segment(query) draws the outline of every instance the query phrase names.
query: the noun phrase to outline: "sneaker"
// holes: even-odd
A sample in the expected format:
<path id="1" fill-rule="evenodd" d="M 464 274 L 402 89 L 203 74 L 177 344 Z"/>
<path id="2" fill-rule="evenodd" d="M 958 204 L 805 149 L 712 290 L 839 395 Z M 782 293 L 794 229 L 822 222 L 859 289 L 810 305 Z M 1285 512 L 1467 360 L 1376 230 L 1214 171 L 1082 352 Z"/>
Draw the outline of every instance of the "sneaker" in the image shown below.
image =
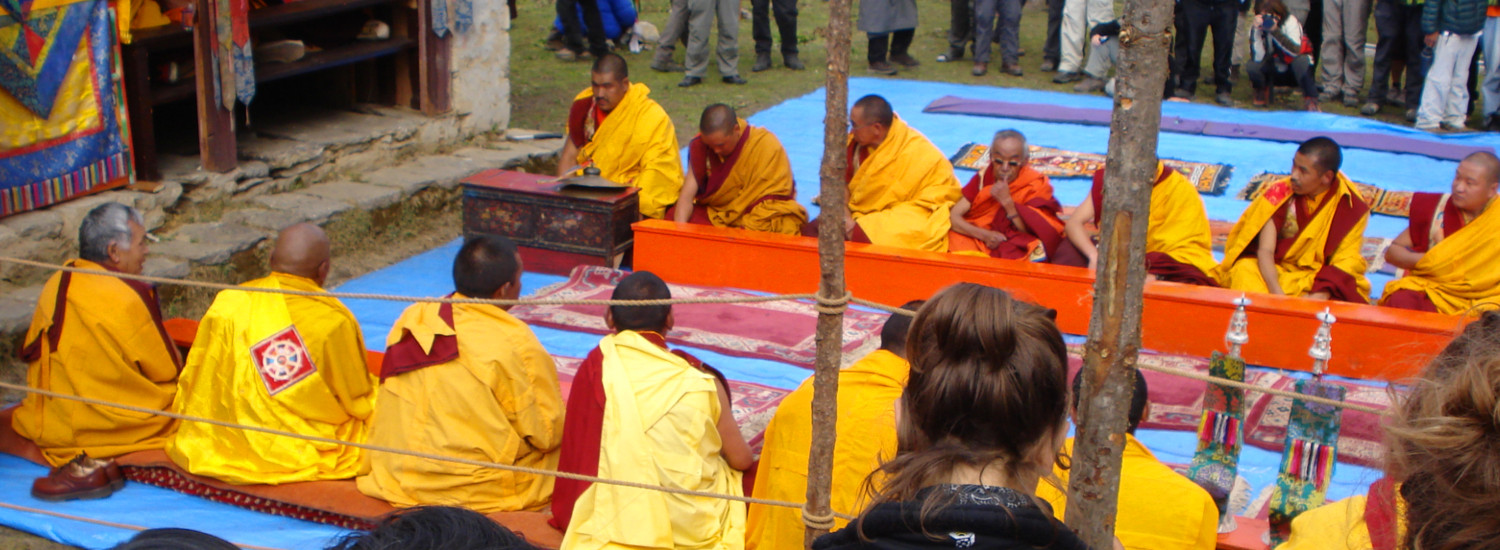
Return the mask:
<path id="1" fill-rule="evenodd" d="M 303 42 L 299 40 L 278 40 L 261 44 L 253 50 L 254 59 L 258 62 L 275 63 L 289 63 L 302 59 L 306 54 L 306 48 Z"/>
<path id="2" fill-rule="evenodd" d="M 1191 101 L 1195 96 L 1195 92 L 1185 89 L 1178 88 L 1173 95 L 1173 98 L 1181 99 L 1187 101 Z"/>
<path id="3" fill-rule="evenodd" d="M 1406 107 L 1406 95 L 1404 90 L 1390 89 L 1387 93 L 1385 99 L 1386 103 L 1395 106 L 1402 107 Z"/>
<path id="4" fill-rule="evenodd" d="M 879 62 L 873 62 L 869 64 L 869 71 L 873 73 L 884 75 L 896 75 L 897 71 L 888 61 L 881 61 Z"/>
<path id="5" fill-rule="evenodd" d="M 805 69 L 805 65 L 800 61 L 798 54 L 792 53 L 790 54 L 783 54 L 784 65 L 787 69 L 800 71 Z"/>
<path id="6" fill-rule="evenodd" d="M 1331 102 L 1339 99 L 1341 93 L 1336 90 L 1323 90 L 1317 99 L 1321 102 Z"/>
<path id="7" fill-rule="evenodd" d="M 1044 59 L 1039 68 L 1040 72 L 1053 72 L 1057 70 L 1058 62 L 1057 60 L 1048 59 Z"/>
<path id="8" fill-rule="evenodd" d="M 1227 106 L 1233 106 L 1233 101 L 1230 93 L 1226 92 L 1222 92 L 1215 95 L 1215 102 L 1220 105 Z"/>
<path id="9" fill-rule="evenodd" d="M 544 42 L 544 48 L 550 51 L 558 51 L 566 48 L 564 41 L 562 39 L 562 32 L 555 32 Z"/>
<path id="10" fill-rule="evenodd" d="M 685 76 L 676 86 L 685 88 L 694 86 L 698 85 L 702 83 L 702 78 L 693 76 Z"/>
<path id="11" fill-rule="evenodd" d="M 1104 80 L 1089 76 L 1073 87 L 1073 91 L 1080 93 L 1092 93 L 1100 91 L 1104 88 Z"/>
<path id="12" fill-rule="evenodd" d="M 981 62 L 975 62 L 971 70 L 971 75 L 976 77 L 980 77 L 987 74 L 988 64 Z"/>
<path id="13" fill-rule="evenodd" d="M 1345 94 L 1342 101 L 1344 106 L 1351 108 L 1359 106 L 1359 100 L 1356 95 Z"/>
<path id="14" fill-rule="evenodd" d="M 1269 86 L 1265 88 L 1253 90 L 1253 105 L 1261 107 L 1267 107 L 1270 103 L 1272 90 Z"/>
<path id="15" fill-rule="evenodd" d="M 1308 112 L 1321 112 L 1319 97 L 1313 97 L 1309 96 L 1305 98 L 1305 110 Z"/>
<path id="16" fill-rule="evenodd" d="M 125 481 L 118 465 L 112 460 L 100 460 L 91 458 L 83 453 L 69 462 L 50 471 L 48 475 L 34 480 L 31 491 L 32 496 L 40 500 L 52 502 L 86 499 L 98 499 L 108 497 L 123 486 Z"/>
<path id="17" fill-rule="evenodd" d="M 1380 110 L 1380 105 L 1373 101 L 1368 101 L 1360 109 L 1360 113 L 1365 116 L 1372 116 L 1378 114 Z"/>
<path id="18" fill-rule="evenodd" d="M 1059 72 L 1052 80 L 1053 83 L 1060 84 L 1064 84 L 1076 82 L 1083 78 L 1082 74 L 1077 72 Z"/>
<path id="19" fill-rule="evenodd" d="M 651 69 L 658 72 L 685 72 L 686 70 L 685 66 L 670 60 L 664 61 L 653 61 L 650 66 Z"/>
<path id="20" fill-rule="evenodd" d="M 1417 109 L 1413 108 L 1408 108 L 1404 115 L 1405 120 L 1410 123 L 1415 123 L 1417 119 Z"/>
<path id="21" fill-rule="evenodd" d="M 1002 72 L 1014 76 L 1022 76 L 1023 72 L 1019 63 L 1007 63 L 1002 65 Z"/>
<path id="22" fill-rule="evenodd" d="M 579 60 L 583 54 L 565 48 L 555 52 L 555 57 L 562 61 L 570 62 Z"/>
<path id="23" fill-rule="evenodd" d="M 937 62 L 942 63 L 957 61 L 963 59 L 964 55 L 964 50 L 961 48 L 956 49 L 950 48 L 947 53 L 938 55 L 936 59 Z"/>
<path id="24" fill-rule="evenodd" d="M 916 59 L 907 53 L 903 53 L 899 54 L 892 54 L 890 57 L 890 61 L 902 66 L 909 68 L 920 66 L 920 62 Z"/>
<path id="25" fill-rule="evenodd" d="M 741 85 L 749 83 L 746 79 L 744 79 L 738 75 L 733 75 L 731 76 L 725 76 L 721 79 L 723 83 L 727 84 L 736 85 Z"/>
<path id="26" fill-rule="evenodd" d="M 759 72 L 767 70 L 772 67 L 772 63 L 770 53 L 756 53 L 755 61 L 751 68 L 751 72 Z"/>
<path id="27" fill-rule="evenodd" d="M 1442 122 L 1439 126 L 1442 130 L 1450 132 L 1466 132 L 1470 130 L 1465 123 L 1461 123 L 1455 124 L 1447 122 Z"/>

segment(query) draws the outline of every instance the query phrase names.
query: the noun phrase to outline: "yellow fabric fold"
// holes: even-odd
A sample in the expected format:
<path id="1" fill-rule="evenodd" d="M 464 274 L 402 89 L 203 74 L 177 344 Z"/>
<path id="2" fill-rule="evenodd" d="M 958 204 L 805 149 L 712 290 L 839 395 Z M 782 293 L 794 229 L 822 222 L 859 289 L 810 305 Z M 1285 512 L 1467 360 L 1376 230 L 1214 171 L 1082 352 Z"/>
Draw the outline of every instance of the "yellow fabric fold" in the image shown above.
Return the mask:
<path id="1" fill-rule="evenodd" d="M 203 318 L 181 379 L 174 409 L 183 414 L 346 441 L 363 442 L 375 399 L 375 380 L 366 366 L 365 349 L 357 320 L 338 299 L 227 290 L 218 295 Z M 184 423 L 165 449 L 174 462 L 190 472 L 240 484 L 278 484 L 290 482 L 350 478 L 359 472 L 362 452 L 356 448 L 196 423 Z M 245 287 L 324 292 L 311 280 L 283 273 L 244 283 Z"/>
<path id="2" fill-rule="evenodd" d="M 644 83 L 632 83 L 625 96 L 598 127 L 591 139 L 578 150 L 577 161 L 580 166 L 594 166 L 600 168 L 602 177 L 639 188 L 639 207 L 643 216 L 660 219 L 668 206 L 674 205 L 679 197 L 684 178 L 675 127 L 664 109 L 649 97 L 650 89 Z M 575 96 L 575 101 L 592 97 L 592 89 L 586 89 Z"/>
<path id="3" fill-rule="evenodd" d="M 1405 276 L 1387 284 L 1383 292 L 1385 297 L 1399 290 L 1412 290 L 1424 293 L 1436 306 L 1440 313 L 1451 315 L 1464 314 L 1483 304 L 1500 304 L 1500 208 L 1493 207 L 1493 203 L 1477 217 L 1458 231 L 1440 241 L 1427 252 Z"/>
<path id="4" fill-rule="evenodd" d="M 801 227 L 807 220 L 806 209 L 796 202 L 793 175 L 785 149 L 775 135 L 765 128 L 750 126 L 745 120 L 739 119 L 740 128 L 747 128 L 750 134 L 740 152 L 739 157 L 720 188 L 714 194 L 694 202 L 704 207 L 712 224 L 719 227 L 733 227 L 792 235 L 800 234 Z M 792 200 L 762 198 L 774 195 L 792 196 Z M 698 186 L 704 186 L 707 182 L 699 181 Z"/>
<path id="5" fill-rule="evenodd" d="M 1289 539 L 1277 546 L 1276 550 L 1367 550 L 1373 547 L 1368 527 L 1364 518 L 1368 496 L 1358 495 L 1324 505 L 1302 513 L 1293 519 Z"/>
<path id="6" fill-rule="evenodd" d="M 1197 267 L 1210 277 L 1214 279 L 1217 266 L 1212 254 L 1210 227 L 1202 199 L 1195 186 L 1180 172 L 1174 170 L 1167 178 L 1154 186 L 1151 194 L 1150 217 L 1148 224 L 1146 251 L 1165 253 L 1179 262 Z M 1159 163 L 1158 174 L 1165 166 Z"/>
<path id="7" fill-rule="evenodd" d="M 896 116 L 884 141 L 862 163 L 848 168 L 854 172 L 849 184 L 849 203 L 851 214 L 872 243 L 937 252 L 947 252 L 951 207 L 962 194 L 951 163 L 925 136 Z"/>
<path id="8" fill-rule="evenodd" d="M 1332 257 L 1325 257 L 1324 250 L 1337 207 L 1344 202 L 1359 199 L 1360 195 L 1354 183 L 1340 172 L 1325 205 L 1295 237 L 1281 236 L 1294 239 L 1282 260 L 1277 263 L 1280 285 L 1286 296 L 1300 296 L 1310 292 L 1319 270 L 1326 265 L 1339 269 L 1354 278 L 1360 296 L 1367 301 L 1371 285 L 1365 275 L 1367 263 L 1361 252 L 1365 227 L 1370 216 L 1366 211 L 1337 246 Z M 1211 275 L 1232 289 L 1253 292 L 1268 293 L 1268 288 L 1260 272 L 1254 256 L 1240 257 L 1246 249 L 1256 246 L 1260 231 L 1282 205 L 1293 197 L 1288 178 L 1269 184 L 1267 191 L 1253 201 L 1230 232 L 1226 242 L 1224 260 Z"/>
<path id="9" fill-rule="evenodd" d="M 438 315 L 442 304 L 428 303 L 411 305 L 394 324 L 387 342 L 394 345 L 407 333 L 417 338 L 428 352 L 436 335 L 457 336 L 458 359 L 392 376 L 383 381 L 368 439 L 373 444 L 444 456 L 551 470 L 556 469 L 562 430 L 564 407 L 554 362 L 528 326 L 496 305 L 453 304 L 453 328 Z M 368 453 L 357 486 L 362 493 L 402 507 L 421 505 L 449 505 L 466 507 L 483 513 L 544 510 L 550 501 L 554 478 L 383 453 Z"/>
<path id="10" fill-rule="evenodd" d="M 606 396 L 598 477 L 669 487 L 741 495 L 741 473 L 729 467 L 720 454 L 722 446 L 716 425 L 720 410 L 714 376 L 691 367 L 687 362 L 631 331 L 604 337 L 599 346 L 603 359 L 601 376 Z M 721 499 L 694 497 L 595 483 L 581 495 L 561 548 L 565 550 L 671 548 L 740 550 L 744 546 L 745 504 Z"/>
<path id="11" fill-rule="evenodd" d="M 1205 490 L 1161 462 L 1132 435 L 1127 434 L 1122 456 L 1115 534 L 1127 550 L 1213 550 L 1217 544 L 1218 510 L 1212 499 Z M 1065 492 L 1068 482 L 1068 470 L 1055 467 L 1054 472 L 1061 480 L 1061 489 L 1043 481 L 1038 485 L 1037 496 L 1052 505 L 1054 516 L 1065 520 L 1067 498 Z M 1072 456 L 1074 440 L 1070 438 L 1065 441 L 1062 453 Z"/>
<path id="12" fill-rule="evenodd" d="M 879 349 L 840 372 L 838 381 L 837 428 L 830 502 L 834 512 L 857 516 L 869 502 L 863 492 L 864 480 L 878 468 L 882 460 L 894 458 L 896 450 L 895 403 L 904 390 L 909 375 L 910 363 L 893 353 Z M 808 454 L 811 447 L 811 416 L 812 384 L 810 378 L 783 399 L 767 428 L 753 493 L 756 498 L 801 502 L 806 498 Z M 802 547 L 805 528 L 799 510 L 780 507 L 749 505 L 746 548 L 771 550 Z M 835 530 L 847 526 L 848 520 L 835 519 Z"/>

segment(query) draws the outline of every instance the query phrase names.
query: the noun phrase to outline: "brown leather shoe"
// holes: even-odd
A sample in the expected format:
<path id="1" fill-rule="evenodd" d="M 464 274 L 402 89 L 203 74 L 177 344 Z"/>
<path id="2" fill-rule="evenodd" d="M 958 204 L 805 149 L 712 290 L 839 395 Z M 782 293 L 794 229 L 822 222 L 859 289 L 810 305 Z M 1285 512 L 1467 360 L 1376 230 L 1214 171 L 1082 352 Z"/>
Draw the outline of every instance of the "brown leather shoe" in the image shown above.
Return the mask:
<path id="1" fill-rule="evenodd" d="M 118 465 L 112 460 L 102 460 L 92 459 L 85 454 L 81 454 L 63 466 L 53 469 L 47 476 L 35 479 L 30 495 L 40 500 L 53 502 L 83 499 L 99 499 L 109 497 L 124 484 L 124 477 Z"/>

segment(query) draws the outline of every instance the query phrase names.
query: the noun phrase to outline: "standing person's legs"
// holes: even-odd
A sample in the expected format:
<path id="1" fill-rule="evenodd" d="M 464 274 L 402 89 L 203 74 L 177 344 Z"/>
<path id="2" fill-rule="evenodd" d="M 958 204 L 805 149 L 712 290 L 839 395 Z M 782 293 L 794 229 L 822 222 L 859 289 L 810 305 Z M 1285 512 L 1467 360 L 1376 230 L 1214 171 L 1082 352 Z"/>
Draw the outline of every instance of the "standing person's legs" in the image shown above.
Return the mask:
<path id="1" fill-rule="evenodd" d="M 609 52 L 608 46 L 601 15 L 597 0 L 578 0 L 578 4 L 583 13 L 583 20 L 586 27 L 584 31 L 587 36 L 590 53 L 597 58 Z"/>
<path id="2" fill-rule="evenodd" d="M 1084 44 L 1087 39 L 1088 30 L 1087 25 L 1088 4 L 1090 0 L 1066 0 L 1060 32 L 1060 58 L 1058 68 L 1059 73 L 1076 73 L 1080 71 L 1084 58 Z"/>
<path id="3" fill-rule="evenodd" d="M 973 35 L 974 25 L 974 9 L 973 0 L 950 0 L 950 27 L 948 33 L 949 49 L 945 60 L 954 61 L 962 58 Z"/>
<path id="4" fill-rule="evenodd" d="M 1213 61 L 1215 90 L 1217 95 L 1230 94 L 1232 90 L 1230 75 L 1232 61 L 1233 45 L 1240 13 L 1235 3 L 1222 1 L 1209 5 L 1211 18 L 1209 24 L 1213 37 L 1214 56 Z"/>
<path id="5" fill-rule="evenodd" d="M 1253 10 L 1245 10 L 1238 14 L 1232 51 L 1232 68 L 1242 67 L 1249 61 L 1250 53 L 1249 41 L 1251 27 L 1254 20 Z"/>
<path id="6" fill-rule="evenodd" d="M 1402 21 L 1404 27 L 1406 52 L 1405 79 L 1406 105 L 1409 110 L 1419 109 L 1422 94 L 1425 87 L 1426 74 L 1422 68 L 1422 52 L 1425 46 L 1421 24 L 1422 5 L 1410 6 L 1402 6 L 1397 9 L 1403 14 Z"/>
<path id="7" fill-rule="evenodd" d="M 1434 49 L 1433 61 L 1426 76 L 1417 115 L 1416 128 L 1429 130 L 1436 129 L 1445 118 L 1446 111 L 1456 87 L 1462 87 L 1462 82 L 1454 78 L 1459 63 L 1467 66 L 1468 58 L 1459 60 L 1460 49 L 1456 36 L 1449 33 L 1443 33 L 1438 39 Z"/>
<path id="8" fill-rule="evenodd" d="M 1294 59 L 1291 69 L 1297 85 L 1307 99 L 1317 97 L 1318 93 L 1314 72 L 1313 61 L 1310 55 L 1299 55 Z"/>
<path id="9" fill-rule="evenodd" d="M 714 10 L 718 24 L 717 53 L 717 61 L 720 74 L 726 81 L 731 79 L 738 80 L 738 65 L 739 53 L 738 38 L 740 9 L 738 0 L 714 0 Z"/>
<path id="10" fill-rule="evenodd" d="M 1023 0 L 998 0 L 999 10 L 999 19 L 997 25 L 997 30 L 1002 63 L 1008 70 L 1013 68 L 1018 74 L 1020 49 L 1019 38 L 1019 31 L 1023 5 Z"/>
<path id="11" fill-rule="evenodd" d="M 1183 15 L 1181 22 L 1186 24 L 1186 28 L 1178 27 L 1178 62 L 1182 65 L 1177 84 L 1180 92 L 1185 92 L 1190 99 L 1195 93 L 1201 66 L 1201 55 L 1211 15 L 1207 5 L 1200 0 L 1181 0 Z"/>
<path id="12" fill-rule="evenodd" d="M 688 40 L 685 57 L 687 76 L 701 79 L 705 76 L 708 68 L 709 55 L 709 41 L 716 15 L 716 0 L 688 0 L 687 31 Z"/>
<path id="13" fill-rule="evenodd" d="M 1463 35 L 1451 34 L 1447 37 L 1452 38 L 1455 59 L 1453 61 L 1453 75 L 1451 79 L 1451 89 L 1446 106 L 1443 111 L 1442 122 L 1451 127 L 1460 128 L 1465 126 L 1470 106 L 1470 96 L 1469 87 L 1471 68 L 1474 63 L 1474 57 L 1478 44 L 1478 36 L 1474 34 Z"/>
<path id="14" fill-rule="evenodd" d="M 1372 4 L 1370 0 L 1344 0 L 1343 24 L 1344 70 L 1342 90 L 1346 105 L 1351 105 L 1359 95 L 1363 87 L 1364 69 L 1364 53 L 1367 41 L 1366 37 Z"/>
<path id="15" fill-rule="evenodd" d="M 1487 17 L 1482 36 L 1485 73 L 1482 85 L 1483 107 L 1482 113 L 1486 119 L 1486 126 L 1490 123 L 1490 118 L 1495 116 L 1500 109 L 1500 17 Z"/>
<path id="16" fill-rule="evenodd" d="M 660 71 L 684 70 L 674 63 L 673 56 L 677 42 L 681 41 L 688 30 L 689 0 L 671 0 L 667 19 L 658 42 L 656 52 L 653 57 L 652 69 Z"/>
<path id="17" fill-rule="evenodd" d="M 893 57 L 909 56 L 909 48 L 914 39 L 915 29 L 902 29 L 891 32 L 890 55 Z"/>
<path id="18" fill-rule="evenodd" d="M 754 42 L 754 51 L 757 57 L 771 53 L 772 39 L 770 24 L 772 0 L 750 0 L 752 15 L 752 38 Z"/>
<path id="19" fill-rule="evenodd" d="M 1321 59 L 1322 65 L 1321 80 L 1323 86 L 1322 101 L 1329 101 L 1338 96 L 1344 88 L 1343 81 L 1346 70 L 1344 66 L 1346 54 L 1344 47 L 1346 41 L 1343 36 L 1345 11 L 1345 4 L 1358 2 L 1360 0 L 1320 0 L 1323 7 L 1321 26 L 1324 40 L 1321 45 Z"/>
<path id="20" fill-rule="evenodd" d="M 1083 43 L 1087 46 L 1091 47 L 1090 40 L 1088 34 L 1096 26 L 1112 21 L 1116 19 L 1114 12 L 1114 4 L 1112 0 L 1087 0 L 1086 6 L 1085 25 L 1083 28 Z"/>
<path id="21" fill-rule="evenodd" d="M 1044 42 L 1042 70 L 1047 71 L 1056 69 L 1060 61 L 1060 44 L 1061 40 L 1060 33 L 1063 20 L 1063 12 L 1066 0 L 1047 0 L 1047 17 L 1046 38 Z"/>
<path id="22" fill-rule="evenodd" d="M 994 40 L 997 31 L 996 18 L 999 7 L 1000 0 L 974 0 L 973 25 L 975 74 L 979 73 L 979 65 L 987 65 L 991 59 L 991 44 Z"/>
<path id="23" fill-rule="evenodd" d="M 797 25 L 799 13 L 796 0 L 772 0 L 772 13 L 777 25 L 781 42 L 781 54 L 795 56 L 799 53 L 798 46 Z"/>
<path id="24" fill-rule="evenodd" d="M 1267 59 L 1263 62 L 1253 60 L 1246 63 L 1245 68 L 1253 89 L 1257 95 L 1257 102 L 1259 101 L 1260 95 L 1272 82 L 1271 75 L 1274 71 L 1274 61 Z"/>
<path id="25" fill-rule="evenodd" d="M 1361 112 L 1368 115 L 1375 114 L 1384 101 L 1389 89 L 1389 85 L 1392 59 L 1397 54 L 1395 47 L 1399 41 L 1400 28 L 1396 19 L 1396 8 L 1394 0 L 1377 0 L 1373 8 L 1377 34 L 1376 50 L 1372 64 L 1372 81 Z"/>
<path id="26" fill-rule="evenodd" d="M 867 60 L 872 66 L 877 64 L 886 62 L 891 33 L 887 32 L 881 33 L 867 33 L 868 41 Z"/>
<path id="27" fill-rule="evenodd" d="M 578 0 L 555 0 L 556 14 L 562 25 L 563 41 L 565 48 L 575 53 L 580 53 L 584 51 L 583 34 L 578 14 Z"/>

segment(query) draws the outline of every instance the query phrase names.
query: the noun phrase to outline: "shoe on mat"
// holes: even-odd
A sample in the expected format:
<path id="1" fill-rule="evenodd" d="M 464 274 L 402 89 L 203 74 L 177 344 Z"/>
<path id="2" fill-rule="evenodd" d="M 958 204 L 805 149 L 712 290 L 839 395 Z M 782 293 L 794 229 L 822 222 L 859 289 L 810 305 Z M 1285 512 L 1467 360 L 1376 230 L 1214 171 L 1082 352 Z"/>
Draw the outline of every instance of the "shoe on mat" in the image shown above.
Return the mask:
<path id="1" fill-rule="evenodd" d="M 767 70 L 772 67 L 772 61 L 769 53 L 756 53 L 755 61 L 751 68 L 751 72 L 759 72 Z"/>
<path id="2" fill-rule="evenodd" d="M 1077 72 L 1059 72 L 1052 80 L 1053 83 L 1058 84 L 1064 84 L 1076 82 L 1083 78 L 1082 74 Z"/>
<path id="3" fill-rule="evenodd" d="M 1104 80 L 1090 76 L 1088 76 L 1073 87 L 1073 91 L 1080 93 L 1093 93 L 1103 90 L 1105 84 Z"/>
<path id="4" fill-rule="evenodd" d="M 784 65 L 787 69 L 799 71 L 805 69 L 805 65 L 799 59 L 798 54 L 793 53 L 791 54 L 783 54 Z"/>
<path id="5" fill-rule="evenodd" d="M 1366 116 L 1372 116 L 1378 114 L 1380 110 L 1380 105 L 1373 101 L 1365 103 L 1360 109 L 1360 114 Z"/>
<path id="6" fill-rule="evenodd" d="M 869 64 L 869 71 L 873 73 L 884 75 L 897 75 L 897 70 L 888 61 L 881 61 L 879 62 L 873 62 Z"/>
<path id="7" fill-rule="evenodd" d="M 1410 123 L 1415 123 L 1417 119 L 1417 109 L 1413 108 L 1408 108 L 1404 115 L 1405 120 Z"/>
<path id="8" fill-rule="evenodd" d="M 30 494 L 37 499 L 52 502 L 72 500 L 97 499 L 108 497 L 124 485 L 125 479 L 117 463 L 112 460 L 99 460 L 81 454 L 62 466 L 52 469 L 48 475 L 34 480 Z"/>
<path id="9" fill-rule="evenodd" d="M 721 78 L 722 82 L 726 84 L 739 85 L 747 84 L 749 82 L 747 80 L 738 75 L 734 75 L 730 76 L 725 76 Z"/>
<path id="10" fill-rule="evenodd" d="M 679 87 L 684 87 L 682 88 L 690 87 L 698 85 L 702 83 L 702 78 L 693 76 L 686 76 L 676 85 Z"/>
<path id="11" fill-rule="evenodd" d="M 1216 93 L 1215 102 L 1220 105 L 1227 106 L 1233 106 L 1233 101 L 1230 93 L 1226 92 Z"/>
<path id="12" fill-rule="evenodd" d="M 1450 132 L 1466 132 L 1470 130 L 1464 123 L 1454 124 L 1447 122 L 1442 122 L 1439 126 L 1440 129 Z"/>
<path id="13" fill-rule="evenodd" d="M 890 56 L 890 61 L 907 68 L 912 68 L 920 66 L 920 62 L 908 53 L 902 53 L 900 54 L 894 54 Z"/>

